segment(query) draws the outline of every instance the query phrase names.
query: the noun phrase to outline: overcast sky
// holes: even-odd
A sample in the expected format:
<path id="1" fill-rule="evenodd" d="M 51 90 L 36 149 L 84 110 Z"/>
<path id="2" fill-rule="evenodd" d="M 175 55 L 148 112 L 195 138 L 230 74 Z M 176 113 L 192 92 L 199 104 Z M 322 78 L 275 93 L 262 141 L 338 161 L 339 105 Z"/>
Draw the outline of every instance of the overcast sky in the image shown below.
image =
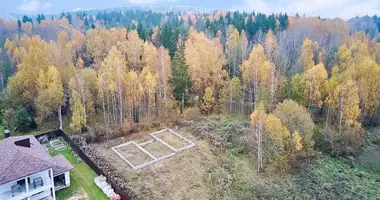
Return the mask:
<path id="1" fill-rule="evenodd" d="M 273 13 L 285 12 L 291 15 L 298 13 L 301 15 L 327 17 L 331 18 L 336 17 L 346 18 L 345 19 L 357 16 L 380 14 L 380 0 L 228 0 L 143 0 L 59 0 L 0 0 L 0 12 L 23 13 L 47 13 L 51 14 L 78 9 L 87 9 L 94 8 L 98 9 L 103 8 L 108 8 L 124 6 L 132 4 L 141 5 L 175 5 L 196 6 L 208 8 L 217 8 L 231 10 L 250 11 L 254 10 L 259 12 L 268 13 Z"/>

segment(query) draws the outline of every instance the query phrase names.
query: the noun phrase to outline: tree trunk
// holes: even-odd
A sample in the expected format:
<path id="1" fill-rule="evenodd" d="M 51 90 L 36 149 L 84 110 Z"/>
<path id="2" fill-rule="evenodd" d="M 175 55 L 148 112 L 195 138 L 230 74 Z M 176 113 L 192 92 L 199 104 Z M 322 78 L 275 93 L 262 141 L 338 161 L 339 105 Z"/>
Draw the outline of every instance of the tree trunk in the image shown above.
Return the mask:
<path id="1" fill-rule="evenodd" d="M 259 93 L 258 78 L 258 71 L 256 67 L 255 66 L 254 77 L 254 108 L 255 110 L 258 106 L 259 98 Z"/>
<path id="2" fill-rule="evenodd" d="M 58 112 L 59 126 L 59 130 L 62 130 L 62 113 L 61 110 L 62 112 L 62 107 L 60 106 L 59 105 Z"/>
<path id="3" fill-rule="evenodd" d="M 325 126 L 325 130 L 327 130 L 328 126 L 329 116 L 330 112 L 330 108 L 328 107 L 327 107 L 327 112 Z"/>
<path id="4" fill-rule="evenodd" d="M 120 111 L 119 109 L 120 115 L 120 125 L 122 125 L 123 121 L 123 107 L 122 94 L 122 90 L 120 86 L 119 87 L 119 101 L 120 109 L 119 107 Z"/>
<path id="5" fill-rule="evenodd" d="M 343 118 L 343 105 L 344 97 L 341 96 L 339 102 L 339 133 L 341 133 L 341 129 Z"/>
<path id="6" fill-rule="evenodd" d="M 2 93 L 4 93 L 4 86 L 3 73 L 1 73 L 1 81 L 2 89 Z"/>
<path id="7" fill-rule="evenodd" d="M 86 101 L 84 91 L 83 84 L 81 80 L 80 79 L 79 77 L 78 80 L 80 87 L 82 98 L 83 111 L 84 113 L 85 119 L 87 119 L 86 106 Z"/>
<path id="8" fill-rule="evenodd" d="M 276 80 L 275 74 L 275 70 L 274 67 L 271 71 L 271 90 L 270 99 L 270 103 L 269 107 L 271 112 L 273 109 L 274 100 L 275 90 L 275 81 L 276 83 L 275 78 Z"/>

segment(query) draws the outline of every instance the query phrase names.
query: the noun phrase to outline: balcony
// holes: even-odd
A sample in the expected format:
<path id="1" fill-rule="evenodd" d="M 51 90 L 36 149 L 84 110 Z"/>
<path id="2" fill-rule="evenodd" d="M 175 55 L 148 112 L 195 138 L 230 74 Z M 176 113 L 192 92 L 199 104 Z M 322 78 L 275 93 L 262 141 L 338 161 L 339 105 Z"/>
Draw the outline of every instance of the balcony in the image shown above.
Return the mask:
<path id="1" fill-rule="evenodd" d="M 42 196 L 38 193 L 42 193 L 47 190 L 49 191 L 46 195 L 40 198 L 39 199 L 50 196 L 50 189 L 52 186 L 52 180 L 49 178 L 44 178 L 39 177 L 39 178 L 31 180 L 31 182 L 29 179 L 24 179 L 17 181 L 12 182 L 7 184 L 8 187 L 6 191 L 2 193 L 0 193 L 0 200 L 22 200 L 34 195 L 38 196 L 36 195 Z M 29 191 L 28 193 L 26 182 L 26 180 L 28 180 L 28 187 Z"/>

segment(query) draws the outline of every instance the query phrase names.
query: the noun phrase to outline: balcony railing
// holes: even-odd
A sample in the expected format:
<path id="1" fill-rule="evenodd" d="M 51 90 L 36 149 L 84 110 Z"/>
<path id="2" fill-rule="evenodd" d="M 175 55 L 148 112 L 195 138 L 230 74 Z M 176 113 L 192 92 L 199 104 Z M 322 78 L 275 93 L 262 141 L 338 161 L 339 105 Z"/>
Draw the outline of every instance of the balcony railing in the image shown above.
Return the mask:
<path id="1" fill-rule="evenodd" d="M 46 190 L 52 187 L 52 180 L 49 178 L 45 178 L 43 179 L 42 180 L 42 184 L 35 185 L 33 182 L 33 180 L 29 180 L 32 182 L 30 183 L 28 183 L 29 188 L 29 192 L 28 194 L 25 182 L 18 184 L 20 186 L 17 189 L 12 191 L 11 187 L 10 189 L 2 193 L 0 193 L 0 200 L 15 200 L 22 199 Z M 13 184 L 16 185 L 16 184 L 17 183 Z"/>

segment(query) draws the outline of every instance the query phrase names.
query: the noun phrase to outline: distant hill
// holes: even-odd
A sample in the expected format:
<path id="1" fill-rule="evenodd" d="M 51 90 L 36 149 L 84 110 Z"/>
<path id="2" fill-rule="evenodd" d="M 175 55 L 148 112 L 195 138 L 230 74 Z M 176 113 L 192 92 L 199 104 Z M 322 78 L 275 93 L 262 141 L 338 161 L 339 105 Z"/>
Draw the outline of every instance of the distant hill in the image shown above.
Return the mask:
<path id="1" fill-rule="evenodd" d="M 0 13 L 0 18 L 7 20 L 22 18 L 23 15 L 24 17 L 24 14 L 13 13 L 1 12 Z"/>
<path id="2" fill-rule="evenodd" d="M 100 9 L 76 9 L 71 11 L 74 12 L 86 12 L 90 14 L 93 12 L 95 14 L 100 11 L 110 11 L 131 10 L 138 10 L 147 11 L 151 10 L 155 12 L 162 12 L 160 13 L 173 12 L 178 13 L 178 12 L 182 13 L 187 12 L 193 12 L 208 13 L 212 13 L 218 9 L 203 8 L 205 7 L 190 6 L 172 5 L 173 6 L 161 5 L 146 5 L 142 6 L 134 5 L 126 5 L 128 6 L 114 8 Z"/>
<path id="3" fill-rule="evenodd" d="M 135 10 L 148 11 L 150 10 L 156 12 L 165 13 L 169 12 L 182 13 L 188 12 L 207 13 L 212 13 L 218 9 L 213 9 L 201 7 L 191 6 L 171 5 L 173 6 L 157 5 L 146 5 L 142 6 L 134 5 L 126 5 L 128 6 L 121 7 L 101 9 L 85 8 L 79 8 L 68 11 L 63 11 L 66 13 L 72 13 L 85 12 L 91 15 L 95 15 L 99 12 L 108 11 L 106 12 L 112 11 Z M 36 14 L 26 14 L 16 13 L 0 12 L 0 17 L 7 20 L 14 19 L 20 19 L 25 15 L 26 15 L 33 18 L 33 19 L 38 15 Z M 62 13 L 42 13 L 46 16 L 54 16 L 59 15 Z"/>

